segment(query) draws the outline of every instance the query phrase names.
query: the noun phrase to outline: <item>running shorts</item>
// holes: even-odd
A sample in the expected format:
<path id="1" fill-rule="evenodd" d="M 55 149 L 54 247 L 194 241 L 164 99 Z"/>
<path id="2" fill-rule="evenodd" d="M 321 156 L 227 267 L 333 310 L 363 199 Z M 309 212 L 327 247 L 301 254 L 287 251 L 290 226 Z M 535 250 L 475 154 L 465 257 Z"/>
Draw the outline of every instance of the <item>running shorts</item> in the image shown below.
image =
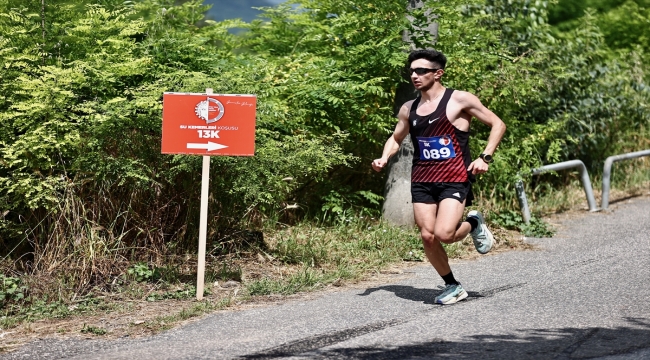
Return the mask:
<path id="1" fill-rule="evenodd" d="M 471 182 L 413 182 L 411 186 L 412 203 L 438 203 L 444 199 L 449 198 L 455 199 L 462 203 L 462 202 L 466 200 L 465 206 L 470 206 L 474 197 L 471 188 Z"/>

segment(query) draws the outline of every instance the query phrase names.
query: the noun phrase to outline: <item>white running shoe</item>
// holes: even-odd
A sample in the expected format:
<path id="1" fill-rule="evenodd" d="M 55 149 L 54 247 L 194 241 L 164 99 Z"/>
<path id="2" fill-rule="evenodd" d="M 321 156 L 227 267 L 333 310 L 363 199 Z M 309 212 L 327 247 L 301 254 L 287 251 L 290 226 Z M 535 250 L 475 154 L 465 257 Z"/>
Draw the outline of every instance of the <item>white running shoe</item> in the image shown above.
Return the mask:
<path id="1" fill-rule="evenodd" d="M 435 303 L 438 304 L 447 305 L 455 303 L 468 297 L 468 293 L 463 289 L 462 285 L 458 284 L 447 284 L 444 288 L 443 292 L 435 298 Z"/>
<path id="2" fill-rule="evenodd" d="M 473 240 L 476 249 L 479 253 L 484 254 L 488 253 L 492 248 L 494 243 L 494 239 L 492 234 L 487 227 L 485 223 L 484 219 L 482 215 L 479 211 L 473 210 L 468 213 L 468 218 L 473 218 L 478 221 L 478 225 L 470 234 Z"/>

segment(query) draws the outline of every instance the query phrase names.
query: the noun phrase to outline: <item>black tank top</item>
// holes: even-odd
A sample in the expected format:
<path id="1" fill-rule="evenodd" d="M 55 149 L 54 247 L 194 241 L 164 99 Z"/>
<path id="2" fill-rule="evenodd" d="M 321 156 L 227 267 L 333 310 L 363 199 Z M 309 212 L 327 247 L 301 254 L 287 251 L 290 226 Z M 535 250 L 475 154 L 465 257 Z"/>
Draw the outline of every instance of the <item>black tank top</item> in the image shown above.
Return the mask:
<path id="1" fill-rule="evenodd" d="M 447 105 L 454 90 L 447 88 L 435 111 L 429 115 L 419 116 L 416 111 L 421 99 L 420 97 L 416 98 L 411 107 L 409 117 L 409 132 L 414 148 L 414 153 L 411 182 L 460 182 L 475 181 L 474 176 L 466 170 L 471 163 L 471 157 L 469 149 L 469 133 L 458 129 L 448 120 L 446 113 Z"/>

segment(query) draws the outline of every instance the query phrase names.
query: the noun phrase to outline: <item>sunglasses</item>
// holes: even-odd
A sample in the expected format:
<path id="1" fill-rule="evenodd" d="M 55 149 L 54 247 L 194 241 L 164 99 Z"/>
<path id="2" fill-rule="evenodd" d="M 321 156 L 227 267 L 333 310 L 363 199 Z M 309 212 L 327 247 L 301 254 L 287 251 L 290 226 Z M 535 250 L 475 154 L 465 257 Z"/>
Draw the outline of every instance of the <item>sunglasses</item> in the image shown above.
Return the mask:
<path id="1" fill-rule="evenodd" d="M 409 74 L 411 74 L 414 72 L 418 75 L 424 75 L 429 72 L 434 72 L 439 70 L 441 69 L 423 68 L 408 68 Z"/>

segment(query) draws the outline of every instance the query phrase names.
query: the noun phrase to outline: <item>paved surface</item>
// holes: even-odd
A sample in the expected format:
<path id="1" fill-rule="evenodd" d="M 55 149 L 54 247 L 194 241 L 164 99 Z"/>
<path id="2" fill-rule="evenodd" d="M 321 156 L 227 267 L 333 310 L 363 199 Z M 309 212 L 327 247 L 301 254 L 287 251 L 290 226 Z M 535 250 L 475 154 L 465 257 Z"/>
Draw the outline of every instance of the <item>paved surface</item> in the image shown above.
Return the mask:
<path id="1" fill-rule="evenodd" d="M 40 340 L 2 358 L 4 359 L 133 359 L 331 359 L 426 359 L 430 358 L 533 359 L 650 359 L 650 198 L 639 198 L 620 204 L 612 213 L 590 213 L 565 222 L 556 237 L 548 239 L 528 239 L 541 250 L 535 251 L 501 253 L 455 264 L 453 270 L 470 294 L 469 300 L 450 306 L 434 306 L 435 287 L 442 283 L 429 266 L 415 268 L 411 277 L 394 284 L 327 294 L 312 300 L 240 311 L 218 313 L 184 327 L 146 339 L 111 341 L 74 341 Z"/>

